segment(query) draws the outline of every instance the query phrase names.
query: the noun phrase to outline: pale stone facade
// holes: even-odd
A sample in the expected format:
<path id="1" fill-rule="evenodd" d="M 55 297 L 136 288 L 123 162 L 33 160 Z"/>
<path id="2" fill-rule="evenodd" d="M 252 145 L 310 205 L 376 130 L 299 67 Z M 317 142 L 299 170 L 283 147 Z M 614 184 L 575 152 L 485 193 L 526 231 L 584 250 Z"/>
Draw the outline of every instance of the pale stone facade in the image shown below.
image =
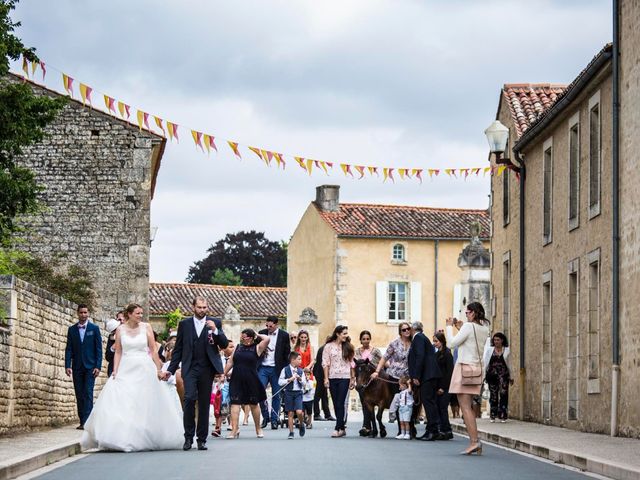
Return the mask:
<path id="1" fill-rule="evenodd" d="M 0 276 L 0 308 L 7 317 L 0 322 L 0 434 L 16 432 L 77 422 L 77 412 L 72 380 L 64 374 L 64 353 L 68 327 L 76 321 L 76 305 L 66 300 L 11 276 Z M 106 379 L 104 372 L 96 381 L 95 395 L 99 393 Z M 102 322 L 97 322 L 103 336 L 103 350 L 107 342 Z"/>
<path id="2" fill-rule="evenodd" d="M 531 123 L 532 129 L 525 139 L 517 130 L 517 112 L 510 108 L 508 94 L 501 95 L 497 118 L 510 130 L 510 145 L 523 155 L 526 172 L 525 209 L 525 362 L 510 396 L 510 412 L 521 418 L 591 432 L 610 433 L 612 404 L 612 136 L 612 77 L 611 46 L 601 52 L 564 94 L 563 102 L 552 106 Z M 637 155 L 640 132 L 640 71 L 638 67 L 640 40 L 637 30 L 640 20 L 637 0 L 623 3 L 621 51 L 621 121 L 620 150 L 621 214 L 620 303 L 621 373 L 619 407 L 619 434 L 627 436 L 640 436 L 640 381 L 637 375 L 640 338 L 639 308 L 636 298 L 640 283 L 638 224 L 638 168 Z M 506 331 L 511 343 L 514 372 L 521 366 L 520 344 L 519 215 L 520 188 L 514 172 L 510 172 L 508 196 L 509 215 L 505 216 L 504 180 L 498 176 L 492 179 L 492 286 L 494 330 Z M 551 208 L 545 216 L 545 169 L 550 173 L 546 199 Z M 514 152 L 509 148 L 509 156 L 517 163 Z"/>
<path id="3" fill-rule="evenodd" d="M 136 302 L 148 308 L 150 229 L 150 207 L 155 181 L 166 140 L 157 135 L 139 128 L 74 100 L 70 100 L 46 131 L 48 136 L 41 142 L 26 149 L 19 163 L 35 172 L 37 182 L 45 188 L 39 197 L 43 207 L 42 212 L 23 221 L 29 229 L 21 248 L 46 259 L 58 254 L 63 254 L 62 263 L 69 261 L 82 266 L 90 272 L 97 296 L 97 307 L 93 315 L 101 319 L 111 318 L 128 303 Z M 29 82 L 36 94 L 55 96 L 59 94 Z M 9 81 L 24 81 L 20 77 L 9 75 Z"/>
<path id="4" fill-rule="evenodd" d="M 640 366 L 640 302 L 637 295 L 640 290 L 640 177 L 638 155 L 640 151 L 640 0 L 622 0 L 621 4 L 620 111 L 620 281 L 620 304 L 621 372 L 619 408 L 620 434 L 640 437 L 640 379 L 637 373 Z"/>
<path id="5" fill-rule="evenodd" d="M 318 341 L 321 345 L 337 324 L 348 325 L 354 343 L 358 345 L 358 333 L 364 329 L 371 331 L 375 346 L 384 347 L 398 335 L 398 321 L 388 319 L 387 285 L 397 283 L 406 285 L 407 304 L 406 321 L 421 320 L 427 333 L 444 328 L 446 317 L 460 314 L 454 311 L 454 287 L 459 284 L 463 275 L 458 265 L 458 257 L 469 240 L 469 225 L 465 224 L 462 235 L 457 231 L 445 237 L 404 238 L 400 236 L 377 238 L 367 235 L 341 235 L 321 215 L 326 207 L 319 197 L 307 209 L 294 232 L 288 247 L 287 317 L 289 329 L 298 329 L 295 323 L 305 308 L 313 309 L 318 319 Z M 404 261 L 394 261 L 393 249 L 401 245 L 406 256 Z M 461 211 L 470 216 L 486 217 L 483 211 Z M 445 210 L 442 215 L 457 215 L 457 210 Z M 335 205 L 328 208 L 342 209 L 336 200 Z M 406 225 L 411 224 L 412 218 L 407 214 Z M 488 233 L 488 228 L 483 228 L 483 234 Z M 400 209 L 422 207 L 396 207 Z"/>

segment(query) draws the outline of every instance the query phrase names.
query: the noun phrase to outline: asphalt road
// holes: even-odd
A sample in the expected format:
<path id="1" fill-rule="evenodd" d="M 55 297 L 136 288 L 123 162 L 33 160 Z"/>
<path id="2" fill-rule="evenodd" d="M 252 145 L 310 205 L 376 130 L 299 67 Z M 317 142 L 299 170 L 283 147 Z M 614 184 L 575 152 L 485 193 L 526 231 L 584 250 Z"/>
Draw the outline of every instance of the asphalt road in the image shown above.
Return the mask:
<path id="1" fill-rule="evenodd" d="M 392 436 L 385 439 L 365 439 L 357 436 L 358 423 L 350 422 L 346 438 L 331 439 L 332 422 L 317 422 L 304 438 L 287 439 L 287 430 L 265 431 L 265 438 L 257 440 L 252 426 L 242 428 L 239 440 L 210 439 L 207 451 L 174 451 L 127 453 L 103 452 L 94 453 L 37 477 L 43 480 L 125 480 L 129 479 L 144 480 L 198 479 L 261 480 L 299 478 L 303 480 L 335 478 L 383 479 L 392 480 L 417 478 L 421 479 L 492 480 L 506 476 L 520 480 L 548 478 L 553 479 L 574 479 L 587 477 L 583 474 L 485 444 L 482 457 L 458 455 L 467 446 L 467 439 L 459 436 L 449 441 L 430 442 L 397 440 Z M 395 431 L 395 424 L 389 427 L 390 434 Z"/>

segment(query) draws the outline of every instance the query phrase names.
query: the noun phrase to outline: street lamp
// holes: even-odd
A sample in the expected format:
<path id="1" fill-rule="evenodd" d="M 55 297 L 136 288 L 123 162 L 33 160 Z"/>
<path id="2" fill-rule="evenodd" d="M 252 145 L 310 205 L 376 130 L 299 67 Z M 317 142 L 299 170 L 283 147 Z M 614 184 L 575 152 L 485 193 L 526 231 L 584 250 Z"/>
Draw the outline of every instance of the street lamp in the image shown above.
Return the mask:
<path id="1" fill-rule="evenodd" d="M 509 135 L 509 129 L 498 120 L 495 120 L 484 132 L 488 141 L 490 149 L 490 153 L 494 153 L 496 164 L 504 164 L 509 166 L 514 169 L 519 169 L 511 161 L 506 151 Z"/>
<path id="2" fill-rule="evenodd" d="M 150 246 L 155 239 L 158 229 L 158 227 L 156 226 L 151 226 L 150 229 Z"/>

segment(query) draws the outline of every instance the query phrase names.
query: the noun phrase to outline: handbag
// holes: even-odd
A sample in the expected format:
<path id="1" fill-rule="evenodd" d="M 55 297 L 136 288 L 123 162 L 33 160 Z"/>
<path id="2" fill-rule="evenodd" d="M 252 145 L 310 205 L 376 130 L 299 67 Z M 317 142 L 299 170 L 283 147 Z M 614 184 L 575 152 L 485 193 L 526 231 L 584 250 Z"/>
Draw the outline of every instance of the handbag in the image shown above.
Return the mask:
<path id="1" fill-rule="evenodd" d="M 478 357 L 480 359 L 480 363 L 476 364 L 461 364 L 461 373 L 462 379 L 461 383 L 465 386 L 477 386 L 483 384 L 483 375 L 482 358 L 479 351 L 477 340 L 476 330 L 474 325 L 472 325 Z"/>

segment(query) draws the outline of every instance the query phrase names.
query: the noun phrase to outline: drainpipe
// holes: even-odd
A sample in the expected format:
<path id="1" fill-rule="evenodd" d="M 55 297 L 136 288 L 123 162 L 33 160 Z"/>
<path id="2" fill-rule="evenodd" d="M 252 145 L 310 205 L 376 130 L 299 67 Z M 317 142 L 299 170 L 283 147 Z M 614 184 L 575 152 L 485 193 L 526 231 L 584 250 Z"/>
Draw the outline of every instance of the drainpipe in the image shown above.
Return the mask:
<path id="1" fill-rule="evenodd" d="M 525 355 L 526 357 L 526 341 L 525 318 L 526 297 L 525 276 L 526 269 L 525 262 L 525 197 L 526 169 L 523 157 L 519 152 L 514 150 L 514 154 L 519 164 L 520 185 L 519 206 L 519 289 L 519 360 L 519 371 L 520 391 L 519 401 L 520 419 L 525 420 L 525 402 L 526 368 Z"/>
<path id="2" fill-rule="evenodd" d="M 618 412 L 620 369 L 620 345 L 619 322 L 619 258 L 620 248 L 619 225 L 619 121 L 620 110 L 619 87 L 620 83 L 619 46 L 620 39 L 619 28 L 620 15 L 619 10 L 619 0 L 613 0 L 613 35 L 612 58 L 613 81 L 612 90 L 612 178 L 612 290 L 612 378 L 611 401 L 611 436 L 618 436 Z"/>
<path id="3" fill-rule="evenodd" d="M 439 239 L 435 239 L 434 246 L 435 263 L 434 286 L 434 332 L 438 332 L 438 268 L 439 246 Z"/>

